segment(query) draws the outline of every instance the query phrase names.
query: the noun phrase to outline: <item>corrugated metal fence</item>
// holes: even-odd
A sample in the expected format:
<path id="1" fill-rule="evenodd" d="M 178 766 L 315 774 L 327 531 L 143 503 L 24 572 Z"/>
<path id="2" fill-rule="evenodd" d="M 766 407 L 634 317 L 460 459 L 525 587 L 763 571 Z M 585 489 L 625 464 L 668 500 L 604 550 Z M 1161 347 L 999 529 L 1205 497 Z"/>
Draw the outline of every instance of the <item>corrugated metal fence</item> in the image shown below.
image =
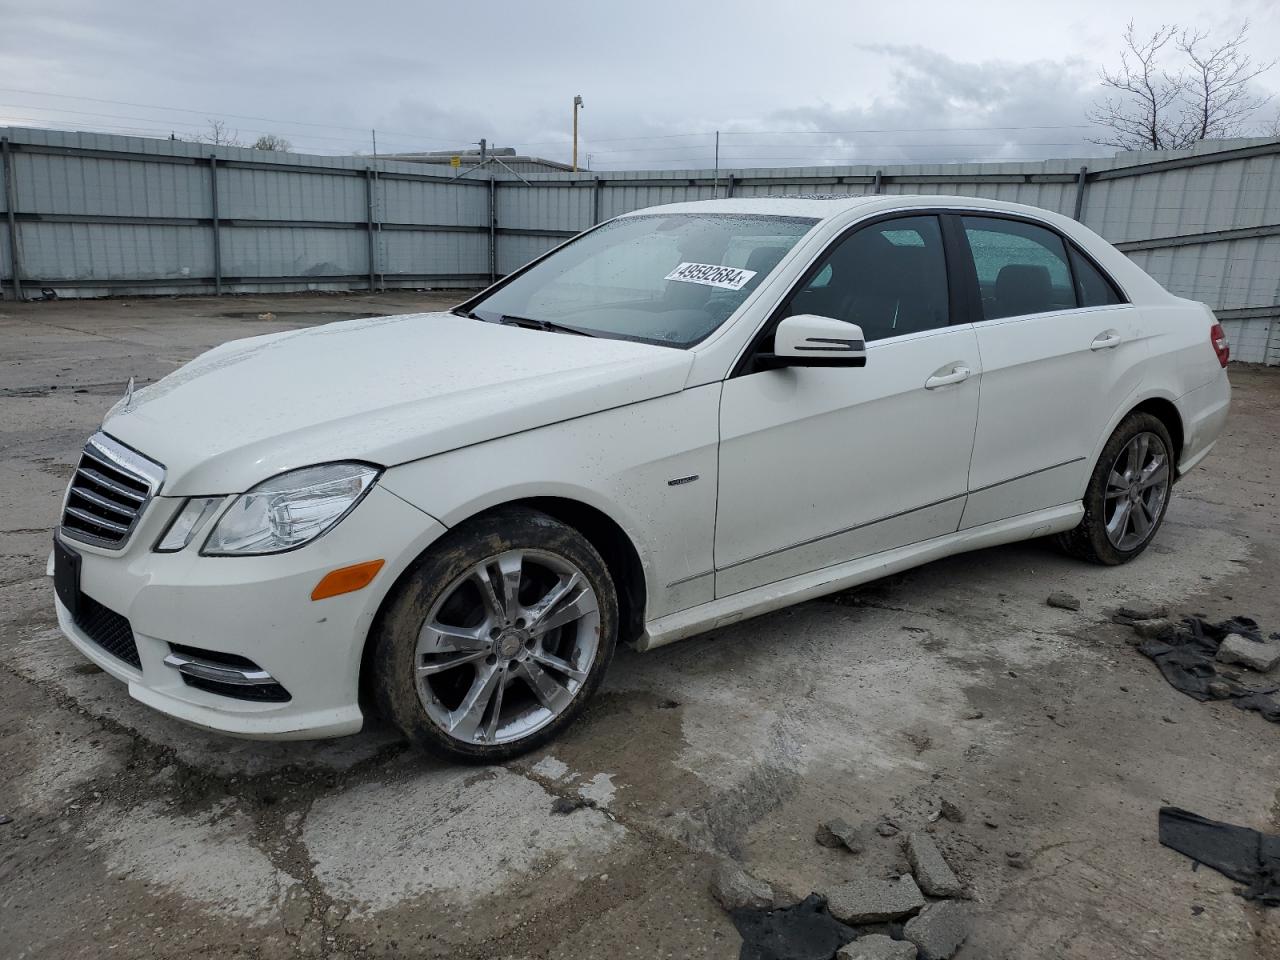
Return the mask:
<path id="1" fill-rule="evenodd" d="M 1225 322 L 1237 359 L 1280 364 L 1280 142 L 1256 140 L 1202 144 L 1190 152 L 1126 154 L 1117 158 L 1016 163 L 766 169 L 514 175 L 495 165 L 453 176 L 414 164 L 373 159 L 307 156 L 118 136 L 0 127 L 0 208 L 9 229 L 0 229 L 0 291 L 33 296 L 50 287 L 63 296 L 151 293 L 234 293 L 303 290 L 481 286 L 600 220 L 653 204 L 721 196 L 899 193 L 958 194 L 1025 202 L 1076 217 L 1116 244 L 1172 292 L 1209 303 Z"/>

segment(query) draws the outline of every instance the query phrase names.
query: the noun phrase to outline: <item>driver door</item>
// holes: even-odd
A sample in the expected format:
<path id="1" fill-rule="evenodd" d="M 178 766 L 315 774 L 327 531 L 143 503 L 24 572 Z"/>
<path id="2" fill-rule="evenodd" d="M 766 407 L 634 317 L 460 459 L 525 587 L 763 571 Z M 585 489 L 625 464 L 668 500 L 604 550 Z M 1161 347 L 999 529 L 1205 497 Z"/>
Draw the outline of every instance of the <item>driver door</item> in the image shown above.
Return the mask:
<path id="1" fill-rule="evenodd" d="M 721 597 L 871 554 L 956 532 L 963 512 L 978 409 L 980 359 L 973 325 L 955 322 L 940 219 L 931 215 L 890 218 L 863 227 L 835 242 L 771 322 L 795 314 L 817 314 L 861 325 L 868 346 L 865 368 L 790 367 L 758 371 L 749 364 L 725 383 L 721 405 L 719 490 L 715 540 L 716 596 Z M 759 353 L 771 350 L 771 335 L 755 345 Z"/>

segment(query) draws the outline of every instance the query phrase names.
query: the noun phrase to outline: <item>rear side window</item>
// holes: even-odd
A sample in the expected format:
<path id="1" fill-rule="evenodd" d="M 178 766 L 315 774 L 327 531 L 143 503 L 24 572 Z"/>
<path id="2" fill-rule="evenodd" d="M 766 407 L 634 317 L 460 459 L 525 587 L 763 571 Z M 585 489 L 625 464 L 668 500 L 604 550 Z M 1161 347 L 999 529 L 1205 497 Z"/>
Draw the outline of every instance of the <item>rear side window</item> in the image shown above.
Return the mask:
<path id="1" fill-rule="evenodd" d="M 1125 302 L 1112 282 L 1088 259 L 1073 247 L 1070 252 L 1080 307 L 1113 305 Z"/>
<path id="2" fill-rule="evenodd" d="M 994 218 L 964 216 L 961 220 L 975 266 L 983 307 L 983 318 L 988 320 L 1074 308 L 1077 303 L 1067 251 L 1061 238 L 1052 231 L 1026 222 Z"/>
<path id="3" fill-rule="evenodd" d="M 902 217 L 866 226 L 840 241 L 829 251 L 810 280 L 793 295 L 785 315 L 814 314 L 860 325 L 868 342 L 947 326 L 949 321 L 947 273 L 940 226 L 936 216 Z"/>

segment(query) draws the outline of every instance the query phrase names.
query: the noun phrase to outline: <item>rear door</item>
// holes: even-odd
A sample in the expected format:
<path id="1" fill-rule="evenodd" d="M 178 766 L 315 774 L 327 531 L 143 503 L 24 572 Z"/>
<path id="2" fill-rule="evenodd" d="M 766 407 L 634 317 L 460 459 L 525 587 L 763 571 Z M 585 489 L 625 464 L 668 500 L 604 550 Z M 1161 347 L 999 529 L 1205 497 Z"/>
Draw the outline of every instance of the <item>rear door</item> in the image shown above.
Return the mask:
<path id="1" fill-rule="evenodd" d="M 976 332 L 983 370 L 978 422 L 962 529 L 1081 499 L 1093 465 L 1089 460 L 1114 412 L 1137 387 L 1146 344 L 1142 336 L 1140 311 L 1124 301 L 1117 287 L 1071 242 L 1049 226 L 1014 217 L 964 214 L 954 216 L 963 262 L 971 270 L 968 310 Z"/>
<path id="2" fill-rule="evenodd" d="M 811 313 L 859 324 L 868 346 L 865 368 L 796 367 L 756 370 L 747 364 L 725 383 L 721 400 L 719 489 L 715 547 L 717 596 L 724 596 L 863 556 L 955 532 L 962 513 L 978 405 L 979 361 L 975 333 L 968 322 L 955 324 L 940 219 L 932 214 L 885 219 L 862 227 L 834 243 L 773 318 Z M 769 327 L 755 350 L 772 350 Z"/>

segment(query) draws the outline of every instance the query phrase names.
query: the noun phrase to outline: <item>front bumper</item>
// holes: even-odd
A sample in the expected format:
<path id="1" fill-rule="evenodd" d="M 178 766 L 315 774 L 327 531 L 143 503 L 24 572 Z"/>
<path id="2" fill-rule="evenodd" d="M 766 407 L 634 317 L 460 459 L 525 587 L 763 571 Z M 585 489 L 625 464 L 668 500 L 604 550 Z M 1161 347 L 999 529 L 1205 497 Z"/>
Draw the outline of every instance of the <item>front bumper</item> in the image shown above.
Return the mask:
<path id="1" fill-rule="evenodd" d="M 62 541 L 81 556 L 80 592 L 128 620 L 136 644 L 140 669 L 109 653 L 74 623 L 65 606 L 55 598 L 59 626 L 77 649 L 111 675 L 125 682 L 132 697 L 162 712 L 199 727 L 250 738 L 307 739 L 346 735 L 360 730 L 364 719 L 358 701 L 359 673 L 365 639 L 381 601 L 398 576 L 445 528 L 431 517 L 376 485 L 349 516 L 315 542 L 289 553 L 256 557 L 200 557 L 197 549 L 203 534 L 181 553 L 157 554 L 150 549 L 182 501 L 161 497 L 152 502 L 124 550 L 112 552 L 71 540 Z M 248 658 L 288 691 L 288 702 L 262 702 L 223 695 L 189 684 L 174 664 L 173 645 Z M 368 588 L 314 602 L 309 595 L 322 576 L 336 568 L 378 558 L 387 562 Z"/>

